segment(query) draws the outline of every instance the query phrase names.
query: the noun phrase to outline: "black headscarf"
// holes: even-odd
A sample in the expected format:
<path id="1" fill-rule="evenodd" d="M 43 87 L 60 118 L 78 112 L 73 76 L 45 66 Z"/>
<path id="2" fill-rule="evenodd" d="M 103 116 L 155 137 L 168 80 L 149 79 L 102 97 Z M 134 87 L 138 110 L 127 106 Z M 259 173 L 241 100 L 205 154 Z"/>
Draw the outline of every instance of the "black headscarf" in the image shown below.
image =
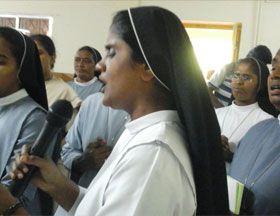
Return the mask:
<path id="1" fill-rule="evenodd" d="M 225 165 L 222 150 L 220 131 L 217 119 L 208 92 L 203 76 L 198 64 L 189 38 L 180 20 L 171 11 L 157 7 L 141 7 L 129 9 L 130 20 L 143 55 L 149 68 L 155 75 L 173 94 L 177 109 L 182 122 L 185 125 L 188 144 L 187 148 L 190 151 L 195 181 L 197 197 L 197 214 L 204 215 L 224 215 L 229 213 Z"/>
<path id="2" fill-rule="evenodd" d="M 15 30 L 11 28 L 5 27 L 0 27 L 0 37 L 2 37 L 9 42 L 13 54 L 14 54 L 18 64 L 18 78 L 20 82 L 21 87 L 25 89 L 30 97 L 40 105 L 48 111 L 48 106 L 47 97 L 44 80 L 40 59 L 38 51 L 36 46 L 34 42 L 30 38 Z"/>

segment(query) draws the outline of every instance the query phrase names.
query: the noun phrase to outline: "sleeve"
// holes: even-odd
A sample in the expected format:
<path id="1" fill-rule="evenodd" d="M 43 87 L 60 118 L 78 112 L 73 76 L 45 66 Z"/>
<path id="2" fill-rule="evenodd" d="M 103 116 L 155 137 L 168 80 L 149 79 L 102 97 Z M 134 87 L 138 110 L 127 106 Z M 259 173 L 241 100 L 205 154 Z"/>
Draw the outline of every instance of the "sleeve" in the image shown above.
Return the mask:
<path id="1" fill-rule="evenodd" d="M 103 205 L 97 213 L 96 216 L 111 216 L 115 215 L 130 216 L 156 215 L 165 216 L 174 215 L 174 212 L 179 212 L 178 215 L 182 215 L 181 208 L 188 208 L 191 216 L 193 215 L 195 207 L 193 192 L 191 190 L 191 186 L 187 183 L 186 178 L 178 162 L 168 148 L 163 147 L 154 141 L 153 143 L 145 144 L 140 145 L 131 149 L 126 153 L 118 164 L 109 182 L 104 195 L 103 201 Z M 191 197 L 187 200 L 181 198 L 186 194 Z M 180 203 L 183 199 L 184 201 Z"/>
<path id="2" fill-rule="evenodd" d="M 12 156 L 9 159 L 6 168 L 5 176 L 3 177 L 1 181 L 4 185 L 9 186 L 10 185 L 12 180 L 10 179 L 9 174 L 12 168 L 12 164 L 15 159 L 16 154 L 20 153 L 21 151 L 22 146 L 26 144 L 28 145 L 32 145 L 38 136 L 42 128 L 45 121 L 46 115 L 42 110 L 38 109 L 36 109 L 36 110 L 30 113 L 23 123 L 20 134 L 14 147 Z M 36 191 L 36 187 L 30 184 L 25 191 L 24 195 L 21 197 L 21 201 L 22 199 L 24 205 L 27 206 L 30 201 L 34 198 Z M 48 151 L 49 153 L 49 148 Z"/>
<path id="3" fill-rule="evenodd" d="M 82 125 L 84 108 L 82 106 L 72 126 L 68 132 L 66 138 L 66 144 L 62 147 L 61 156 L 62 161 L 65 167 L 71 170 L 72 165 L 72 161 L 77 157 L 82 155 L 83 153 L 83 148 L 81 134 Z"/>
<path id="4" fill-rule="evenodd" d="M 69 99 L 68 97 L 68 99 L 71 103 L 74 109 L 79 107 L 82 103 L 82 100 L 80 98 L 71 86 L 70 86 L 65 83 L 63 84 L 65 84 L 65 88 L 67 88 L 68 94 Z"/>
<path id="5" fill-rule="evenodd" d="M 226 72 L 226 64 L 221 70 L 215 71 L 215 72 L 212 76 L 208 83 L 208 87 L 209 86 L 215 89 L 218 89 L 224 81 L 225 80 Z"/>

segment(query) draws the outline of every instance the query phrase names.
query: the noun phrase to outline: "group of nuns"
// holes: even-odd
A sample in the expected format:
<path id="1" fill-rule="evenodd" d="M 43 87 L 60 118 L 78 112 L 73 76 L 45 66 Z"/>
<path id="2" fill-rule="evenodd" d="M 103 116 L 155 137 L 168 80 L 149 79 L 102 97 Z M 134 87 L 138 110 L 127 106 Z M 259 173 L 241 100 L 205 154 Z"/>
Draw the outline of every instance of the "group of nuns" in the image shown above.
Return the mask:
<path id="1" fill-rule="evenodd" d="M 160 85 L 171 95 L 175 105 L 173 109 L 177 111 L 184 133 L 183 138 L 185 144 L 184 148 L 190 156 L 191 172 L 193 176 L 189 176 L 190 182 L 193 177 L 195 187 L 190 195 L 196 201 L 193 214 L 204 215 L 210 214 L 217 215 L 225 215 L 229 213 L 225 166 L 222 151 L 220 131 L 215 112 L 201 71 L 195 56 L 191 42 L 179 18 L 171 12 L 165 9 L 157 7 L 137 7 L 127 11 L 135 37 L 135 42 L 140 50 L 145 61 L 146 68 L 152 72 L 156 85 Z M 5 27 L 0 27 L 0 135 L 1 139 L 0 152 L 0 170 L 1 182 L 9 174 L 16 153 L 20 153 L 23 144 L 32 144 L 36 138 L 44 121 L 48 107 L 47 98 L 40 60 L 35 43 L 27 36 L 13 29 Z M 108 72 L 102 70 L 101 77 Z M 184 168 L 179 159 L 178 162 L 183 170 Z M 105 98 L 107 89 L 105 84 Z M 176 208 L 172 215 L 176 215 Z M 172 194 L 170 199 L 177 194 Z M 118 32 L 117 26 L 114 32 Z M 124 101 L 124 105 L 130 101 Z M 177 157 L 176 153 L 171 153 Z"/>

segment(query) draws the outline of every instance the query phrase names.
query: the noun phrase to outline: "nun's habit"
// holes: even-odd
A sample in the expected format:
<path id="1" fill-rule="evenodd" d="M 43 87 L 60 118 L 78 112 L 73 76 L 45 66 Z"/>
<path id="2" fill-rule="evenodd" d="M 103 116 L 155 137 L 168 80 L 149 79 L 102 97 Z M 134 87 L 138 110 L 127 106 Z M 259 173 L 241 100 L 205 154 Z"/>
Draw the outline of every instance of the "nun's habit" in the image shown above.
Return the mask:
<path id="1" fill-rule="evenodd" d="M 186 137 L 188 143 L 187 147 L 190 152 L 196 188 L 197 206 L 197 214 L 208 215 L 206 214 L 221 215 L 228 214 L 228 201 L 226 181 L 226 174 L 220 138 L 220 131 L 216 116 L 211 102 L 205 82 L 199 67 L 189 38 L 180 20 L 172 13 L 166 10 L 155 7 L 143 7 L 130 10 L 131 14 L 137 34 L 143 50 L 150 65 L 154 72 L 159 78 L 171 91 L 174 95 L 178 112 L 181 120 L 185 127 Z"/>
<path id="2" fill-rule="evenodd" d="M 130 21 L 146 62 L 149 68 L 160 83 L 174 95 L 177 110 L 164 110 L 152 113 L 137 119 L 126 124 L 126 128 L 106 162 L 87 190 L 81 188 L 79 196 L 68 215 L 83 215 L 162 215 L 160 216 L 207 214 L 224 215 L 228 213 L 228 203 L 225 166 L 223 161 L 219 127 L 214 110 L 209 97 L 207 88 L 193 52 L 191 44 L 182 23 L 174 14 L 164 9 L 156 7 L 141 7 L 128 10 Z"/>
<path id="3" fill-rule="evenodd" d="M 0 98 L 0 135 L 1 139 L 0 152 L 0 171 L 1 183 L 7 186 L 9 186 L 11 182 L 9 175 L 16 154 L 21 152 L 21 147 L 25 144 L 33 144 L 36 139 L 37 138 L 46 118 L 46 111 L 48 108 L 46 93 L 42 71 L 38 52 L 34 42 L 27 37 L 13 29 L 7 28 L 0 28 L 0 35 L 5 33 L 16 38 L 18 48 L 21 58 L 16 60 L 19 62 L 18 77 L 22 88 L 16 92 L 3 98 Z M 37 198 L 33 200 L 36 193 L 36 188 L 30 184 L 21 199 L 30 214 L 41 214 L 40 205 L 39 207 Z M 52 145 L 48 151 L 52 151 L 53 147 Z"/>
<path id="4" fill-rule="evenodd" d="M 280 207 L 279 203 L 280 189 L 280 178 L 279 174 L 280 160 L 280 114 L 278 118 L 270 119 L 263 121 L 252 127 L 240 142 L 238 147 L 234 155 L 230 170 L 229 171 L 229 175 L 236 179 L 245 185 L 246 190 L 244 191 L 241 208 L 241 213 L 248 215 L 280 215 Z"/>
<path id="5" fill-rule="evenodd" d="M 71 86 L 77 94 L 83 101 L 90 95 L 101 91 L 104 85 L 98 78 L 100 73 L 101 72 L 95 71 L 94 72 L 94 77 L 90 81 L 83 83 L 78 82 L 77 80 L 77 76 L 78 75 L 74 74 L 74 79 L 66 83 Z M 92 47 L 86 46 L 79 49 L 78 52 L 83 50 L 88 52 L 91 53 L 92 56 L 95 63 L 96 64 L 102 59 L 101 55 L 98 50 L 97 50 Z"/>

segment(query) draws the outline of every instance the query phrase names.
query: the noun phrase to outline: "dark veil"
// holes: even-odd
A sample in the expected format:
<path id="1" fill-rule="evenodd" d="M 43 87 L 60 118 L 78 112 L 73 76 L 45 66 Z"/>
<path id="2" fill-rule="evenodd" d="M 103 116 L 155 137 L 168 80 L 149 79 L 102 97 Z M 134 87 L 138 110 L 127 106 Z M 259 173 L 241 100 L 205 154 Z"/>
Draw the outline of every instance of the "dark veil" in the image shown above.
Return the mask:
<path id="1" fill-rule="evenodd" d="M 18 77 L 23 88 L 25 88 L 30 97 L 48 111 L 48 106 L 47 97 L 44 79 L 39 54 L 35 43 L 28 37 L 18 32 L 19 38 L 20 36 L 24 47 L 23 55 L 20 64 L 18 73 Z"/>
<path id="2" fill-rule="evenodd" d="M 180 20 L 171 11 L 157 7 L 141 7 L 129 9 L 130 19 L 137 39 L 147 64 L 154 73 L 173 94 L 178 112 L 182 122 L 186 129 L 188 148 L 191 156 L 197 195 L 197 214 L 202 215 L 224 215 L 229 213 L 225 165 L 222 150 L 220 130 L 214 109 L 211 102 L 205 82 L 198 64 L 189 38 Z"/>

